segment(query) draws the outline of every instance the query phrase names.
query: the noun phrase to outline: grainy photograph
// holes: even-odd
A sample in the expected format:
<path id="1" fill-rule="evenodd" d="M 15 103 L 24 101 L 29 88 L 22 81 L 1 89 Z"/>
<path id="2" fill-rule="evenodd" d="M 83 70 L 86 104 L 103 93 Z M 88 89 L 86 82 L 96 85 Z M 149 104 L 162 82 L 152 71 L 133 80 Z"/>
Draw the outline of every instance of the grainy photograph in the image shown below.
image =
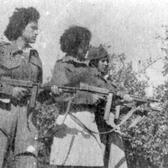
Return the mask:
<path id="1" fill-rule="evenodd" d="M 0 168 L 168 168 L 168 49 L 168 2 L 164 0 L 68 0 L 0 0 L 0 129 Z"/>

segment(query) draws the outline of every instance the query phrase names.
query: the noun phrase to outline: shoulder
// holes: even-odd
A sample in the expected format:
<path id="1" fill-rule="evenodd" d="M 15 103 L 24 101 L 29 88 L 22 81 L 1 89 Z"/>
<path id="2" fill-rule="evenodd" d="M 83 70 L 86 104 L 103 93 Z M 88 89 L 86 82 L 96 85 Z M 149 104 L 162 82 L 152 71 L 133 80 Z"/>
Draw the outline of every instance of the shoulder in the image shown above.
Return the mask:
<path id="1" fill-rule="evenodd" d="M 61 66 L 67 63 L 62 60 L 64 59 L 59 59 L 55 62 L 55 66 L 57 66 L 61 65 Z"/>
<path id="2" fill-rule="evenodd" d="M 83 62 L 82 62 L 78 60 L 74 57 L 70 56 L 66 56 L 62 58 L 62 62 L 68 64 L 68 65 L 72 65 L 77 68 L 83 67 L 87 67 L 87 63 Z"/>
<path id="3" fill-rule="evenodd" d="M 71 60 L 68 58 L 64 57 L 62 58 L 57 60 L 55 64 L 54 69 L 55 71 L 62 70 L 67 68 L 71 68 L 69 69 L 73 68 L 73 66 L 69 61 Z"/>
<path id="4" fill-rule="evenodd" d="M 42 68 L 42 62 L 39 56 L 39 54 L 37 50 L 32 48 L 30 48 L 29 54 L 30 62 L 35 65 L 41 68 Z"/>

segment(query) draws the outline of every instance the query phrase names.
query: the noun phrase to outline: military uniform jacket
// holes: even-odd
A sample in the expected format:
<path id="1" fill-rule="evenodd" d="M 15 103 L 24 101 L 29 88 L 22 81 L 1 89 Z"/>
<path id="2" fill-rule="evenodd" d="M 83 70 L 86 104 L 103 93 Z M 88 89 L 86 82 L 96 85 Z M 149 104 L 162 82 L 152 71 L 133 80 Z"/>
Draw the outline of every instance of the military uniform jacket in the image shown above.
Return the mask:
<path id="1" fill-rule="evenodd" d="M 103 154 L 99 135 L 97 134 L 93 136 L 85 130 L 82 126 L 78 124 L 79 121 L 85 125 L 86 127 L 95 132 L 98 132 L 97 126 L 95 122 L 94 105 L 92 101 L 92 94 L 85 92 L 78 92 L 73 100 L 73 104 L 71 106 L 70 111 L 67 116 L 64 112 L 58 116 L 56 123 L 64 128 L 57 132 L 57 133 L 53 140 L 53 143 L 51 147 L 50 164 L 54 165 L 75 166 L 103 166 Z M 56 62 L 51 83 L 60 86 L 62 85 L 65 86 L 79 87 L 80 82 L 87 83 L 88 77 L 90 75 L 88 72 L 88 67 L 86 63 L 80 62 L 74 58 L 69 56 L 65 56 L 64 58 Z M 64 94 L 64 100 L 70 98 L 71 98 L 72 94 Z M 78 123 L 71 118 L 71 114 L 78 119 Z"/>
<path id="2" fill-rule="evenodd" d="M 104 78 L 105 77 L 101 75 L 101 74 L 97 69 L 97 68 L 90 67 L 88 68 L 89 76 L 86 78 L 88 78 L 87 81 L 88 81 L 87 83 L 91 85 L 103 88 L 109 89 L 111 91 L 115 92 L 117 87 L 110 81 L 109 80 Z"/>
<path id="3" fill-rule="evenodd" d="M 50 83 L 59 86 L 64 86 L 79 87 L 80 83 L 88 83 L 89 79 L 90 81 L 89 74 L 90 76 L 89 71 L 87 64 L 85 62 L 81 62 L 77 60 L 77 59 L 70 56 L 66 56 L 60 60 L 57 61 L 54 68 L 53 75 Z M 85 92 L 78 92 L 73 100 L 73 103 L 76 104 L 93 104 L 92 94 Z M 65 101 L 69 98 L 72 97 L 72 94 L 70 94 L 64 93 L 60 98 L 61 101 Z"/>
<path id="4" fill-rule="evenodd" d="M 27 81 L 40 82 L 41 84 L 42 80 L 42 64 L 37 51 L 31 48 L 29 45 L 25 51 L 18 49 L 18 48 L 14 42 L 12 43 L 6 43 L 4 42 L 0 44 L 0 77 L 5 77 L 13 79 L 23 80 Z"/>
<path id="5" fill-rule="evenodd" d="M 0 43 L 0 78 L 2 77 L 19 80 L 38 82 L 42 82 L 42 66 L 41 61 L 38 54 L 36 50 L 32 49 L 30 45 L 24 50 L 20 50 L 15 43 Z M 34 139 L 38 134 L 38 132 L 34 126 L 32 122 L 32 117 L 28 118 L 27 107 L 27 99 L 23 100 L 20 100 L 24 102 L 16 101 L 10 98 L 10 104 L 9 102 L 10 109 L 5 109 L 0 105 L 0 128 L 4 129 L 11 138 L 15 138 L 15 142 L 14 146 L 15 148 L 15 152 L 14 152 L 16 155 L 22 153 L 26 152 L 28 147 L 32 144 L 35 148 L 38 142 Z M 4 98 L 2 94 L 0 94 L 0 101 L 2 100 L 3 103 Z M 30 131 L 27 124 L 29 120 L 29 123 Z M 38 150 L 35 150 L 34 154 L 36 154 Z M 0 140 L 2 140 L 6 141 L 7 140 L 3 138 Z M 24 167 L 23 164 L 22 167 Z M 34 164 L 33 162 L 32 165 Z"/>

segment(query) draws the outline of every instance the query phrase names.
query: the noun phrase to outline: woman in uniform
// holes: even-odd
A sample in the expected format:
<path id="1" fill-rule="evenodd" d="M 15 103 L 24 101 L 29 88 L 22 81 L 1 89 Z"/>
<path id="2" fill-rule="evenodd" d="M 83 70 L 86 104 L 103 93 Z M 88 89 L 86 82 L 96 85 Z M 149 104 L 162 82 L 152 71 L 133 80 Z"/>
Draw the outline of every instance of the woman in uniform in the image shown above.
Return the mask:
<path id="1" fill-rule="evenodd" d="M 103 155 L 102 148 L 99 135 L 93 133 L 98 131 L 97 125 L 95 121 L 95 115 L 96 103 L 98 98 L 86 92 L 78 92 L 77 94 L 71 93 L 64 93 L 60 95 L 60 103 L 58 103 L 60 113 L 56 121 L 57 125 L 59 128 L 53 140 L 53 143 L 51 147 L 50 162 L 51 165 L 61 166 L 86 167 L 101 167 L 104 165 L 103 160 Z M 78 26 L 72 26 L 64 32 L 60 39 L 61 50 L 65 53 L 64 57 L 56 62 L 52 78 L 51 83 L 58 86 L 62 86 L 79 87 L 81 82 L 88 82 L 86 81 L 88 74 L 88 66 L 85 57 L 89 48 L 89 44 L 91 39 L 91 32 L 87 28 Z M 59 101 L 57 98 L 57 102 Z"/>

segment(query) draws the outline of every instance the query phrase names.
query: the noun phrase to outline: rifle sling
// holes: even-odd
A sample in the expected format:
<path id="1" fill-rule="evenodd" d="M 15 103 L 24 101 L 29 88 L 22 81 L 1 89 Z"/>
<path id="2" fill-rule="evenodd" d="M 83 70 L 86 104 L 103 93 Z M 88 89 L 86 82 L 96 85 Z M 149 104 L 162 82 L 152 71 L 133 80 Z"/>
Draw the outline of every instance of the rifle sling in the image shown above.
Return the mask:
<path id="1" fill-rule="evenodd" d="M 72 97 L 68 102 L 68 104 L 66 110 L 65 115 L 63 119 L 62 123 L 63 125 L 65 121 L 68 114 L 69 114 L 71 105 L 72 103 L 72 101 L 74 97 Z"/>
<path id="2" fill-rule="evenodd" d="M 89 129 L 86 125 L 81 122 L 78 118 L 71 113 L 69 113 L 70 118 L 78 125 L 82 128 L 83 128 L 84 132 L 85 131 L 93 137 L 97 142 L 100 146 L 101 147 L 101 145 L 99 143 L 99 142 L 94 134 L 99 134 L 99 133 Z"/>
<path id="3" fill-rule="evenodd" d="M 6 136 L 9 141 L 11 137 L 7 132 L 7 131 L 1 128 L 0 127 L 0 132 L 1 132 Z"/>

